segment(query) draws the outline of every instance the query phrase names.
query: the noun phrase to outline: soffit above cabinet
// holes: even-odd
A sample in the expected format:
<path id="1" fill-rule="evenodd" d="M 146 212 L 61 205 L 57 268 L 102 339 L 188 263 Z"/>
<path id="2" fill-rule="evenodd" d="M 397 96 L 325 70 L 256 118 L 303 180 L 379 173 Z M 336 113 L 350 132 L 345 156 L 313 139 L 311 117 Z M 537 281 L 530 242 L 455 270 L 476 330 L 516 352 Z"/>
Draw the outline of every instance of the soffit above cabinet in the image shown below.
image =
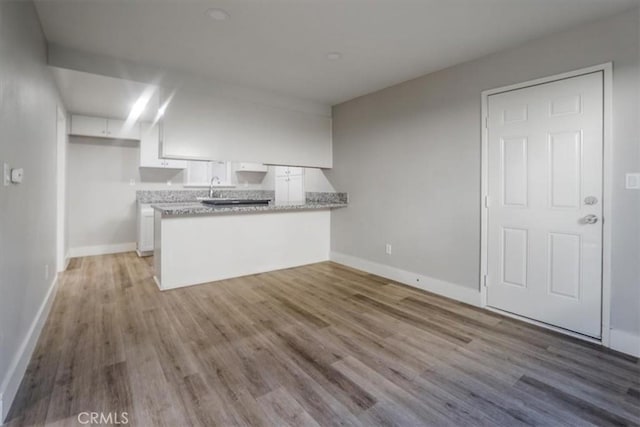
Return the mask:
<path id="1" fill-rule="evenodd" d="M 130 114 L 132 107 L 145 91 L 151 91 L 152 95 L 148 102 L 148 107 L 142 113 L 138 119 L 140 121 L 153 121 L 157 113 L 159 102 L 158 92 L 159 88 L 155 86 L 127 80 L 60 68 L 52 67 L 52 71 L 59 89 L 63 103 L 69 113 L 90 116 L 122 119 L 126 119 Z"/>

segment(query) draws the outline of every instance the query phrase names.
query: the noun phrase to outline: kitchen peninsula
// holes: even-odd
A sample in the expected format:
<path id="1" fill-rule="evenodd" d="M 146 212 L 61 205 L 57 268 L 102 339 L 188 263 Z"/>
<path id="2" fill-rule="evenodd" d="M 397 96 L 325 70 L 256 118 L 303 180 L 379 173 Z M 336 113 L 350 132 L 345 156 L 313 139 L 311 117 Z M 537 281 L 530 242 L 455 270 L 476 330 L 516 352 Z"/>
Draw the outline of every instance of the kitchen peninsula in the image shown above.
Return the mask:
<path id="1" fill-rule="evenodd" d="M 307 193 L 304 204 L 279 204 L 228 206 L 208 205 L 197 200 L 198 192 L 179 192 L 165 192 L 168 202 L 157 202 L 151 205 L 154 210 L 154 259 L 155 279 L 160 289 L 165 290 L 329 260 L 330 242 L 330 209 L 347 207 L 347 193 Z M 218 193 L 216 197 L 252 198 L 251 192 L 230 191 Z M 261 197 L 271 196 L 270 192 L 262 192 Z"/>

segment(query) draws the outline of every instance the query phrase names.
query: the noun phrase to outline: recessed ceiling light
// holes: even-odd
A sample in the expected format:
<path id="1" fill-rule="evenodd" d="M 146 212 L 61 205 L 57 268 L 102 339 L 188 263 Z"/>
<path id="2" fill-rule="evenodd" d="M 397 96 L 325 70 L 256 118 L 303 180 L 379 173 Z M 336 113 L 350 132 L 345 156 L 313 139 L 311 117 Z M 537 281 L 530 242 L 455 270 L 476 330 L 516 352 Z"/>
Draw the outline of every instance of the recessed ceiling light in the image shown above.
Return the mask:
<path id="1" fill-rule="evenodd" d="M 219 21 L 227 20 L 230 16 L 229 13 L 222 9 L 216 8 L 210 8 L 205 11 L 205 14 L 214 20 Z"/>
<path id="2" fill-rule="evenodd" d="M 326 56 L 328 60 L 335 61 L 342 59 L 342 53 L 338 52 L 331 52 L 326 55 Z"/>

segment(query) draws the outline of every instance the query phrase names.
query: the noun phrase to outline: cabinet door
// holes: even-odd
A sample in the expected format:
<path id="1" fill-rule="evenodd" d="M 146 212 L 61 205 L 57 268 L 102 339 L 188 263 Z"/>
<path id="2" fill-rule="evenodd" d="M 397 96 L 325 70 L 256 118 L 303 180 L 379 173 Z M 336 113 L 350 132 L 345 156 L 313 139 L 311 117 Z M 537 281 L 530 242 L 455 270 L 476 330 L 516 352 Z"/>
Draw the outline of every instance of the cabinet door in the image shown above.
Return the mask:
<path id="1" fill-rule="evenodd" d="M 279 176 L 281 177 L 276 177 L 275 182 L 275 200 L 276 204 L 285 204 L 289 202 L 289 178 L 285 176 Z"/>
<path id="2" fill-rule="evenodd" d="M 300 167 L 289 167 L 288 170 L 288 175 L 291 176 L 302 176 L 304 172 L 304 168 Z"/>
<path id="3" fill-rule="evenodd" d="M 305 202 L 304 179 L 302 175 L 295 176 L 288 176 L 288 193 L 289 203 L 296 204 L 301 204 Z"/>
<path id="4" fill-rule="evenodd" d="M 157 124 L 152 126 L 150 123 L 141 123 L 140 161 L 139 166 L 141 167 L 162 168 L 185 169 L 187 166 L 187 161 L 179 160 L 164 159 L 160 158 L 159 135 L 159 127 Z"/>
<path id="5" fill-rule="evenodd" d="M 176 169 L 185 169 L 187 166 L 187 161 L 183 160 L 165 159 L 160 159 L 163 163 L 163 167 L 167 168 Z"/>
<path id="6" fill-rule="evenodd" d="M 236 171 L 237 171 L 244 172 L 242 171 L 251 172 L 266 172 L 268 171 L 268 167 L 266 165 L 258 163 L 254 163 L 242 162 L 243 163 L 238 163 L 236 167 Z"/>
<path id="7" fill-rule="evenodd" d="M 275 176 L 278 177 L 285 177 L 289 175 L 289 167 L 285 166 L 276 166 L 275 169 Z"/>
<path id="8" fill-rule="evenodd" d="M 70 135 L 96 137 L 107 137 L 107 120 L 103 118 L 92 117 L 77 115 L 71 115 Z"/>
<path id="9" fill-rule="evenodd" d="M 154 214 L 153 210 L 143 212 L 142 217 L 142 242 L 141 240 L 142 251 L 150 251 L 154 249 Z"/>
<path id="10" fill-rule="evenodd" d="M 139 123 L 130 124 L 129 126 L 125 126 L 125 121 L 121 120 L 117 120 L 109 119 L 107 122 L 107 136 L 110 138 L 121 139 L 136 140 L 140 140 L 140 127 Z"/>
<path id="11" fill-rule="evenodd" d="M 154 250 L 154 213 L 153 208 L 147 207 L 140 208 L 139 218 L 138 243 L 138 252 L 149 252 Z"/>

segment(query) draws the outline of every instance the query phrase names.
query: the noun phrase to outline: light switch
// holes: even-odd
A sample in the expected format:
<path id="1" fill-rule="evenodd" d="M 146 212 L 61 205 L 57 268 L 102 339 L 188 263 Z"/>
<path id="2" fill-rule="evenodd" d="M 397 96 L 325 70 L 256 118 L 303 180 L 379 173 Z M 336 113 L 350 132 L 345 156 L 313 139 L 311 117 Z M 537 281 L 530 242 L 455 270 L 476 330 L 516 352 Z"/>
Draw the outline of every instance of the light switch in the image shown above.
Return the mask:
<path id="1" fill-rule="evenodd" d="M 626 179 L 625 188 L 628 189 L 640 189 L 640 173 L 627 173 L 626 175 Z"/>
<path id="2" fill-rule="evenodd" d="M 3 182 L 4 186 L 9 186 L 10 184 L 10 166 L 6 163 L 4 163 L 3 168 Z"/>

